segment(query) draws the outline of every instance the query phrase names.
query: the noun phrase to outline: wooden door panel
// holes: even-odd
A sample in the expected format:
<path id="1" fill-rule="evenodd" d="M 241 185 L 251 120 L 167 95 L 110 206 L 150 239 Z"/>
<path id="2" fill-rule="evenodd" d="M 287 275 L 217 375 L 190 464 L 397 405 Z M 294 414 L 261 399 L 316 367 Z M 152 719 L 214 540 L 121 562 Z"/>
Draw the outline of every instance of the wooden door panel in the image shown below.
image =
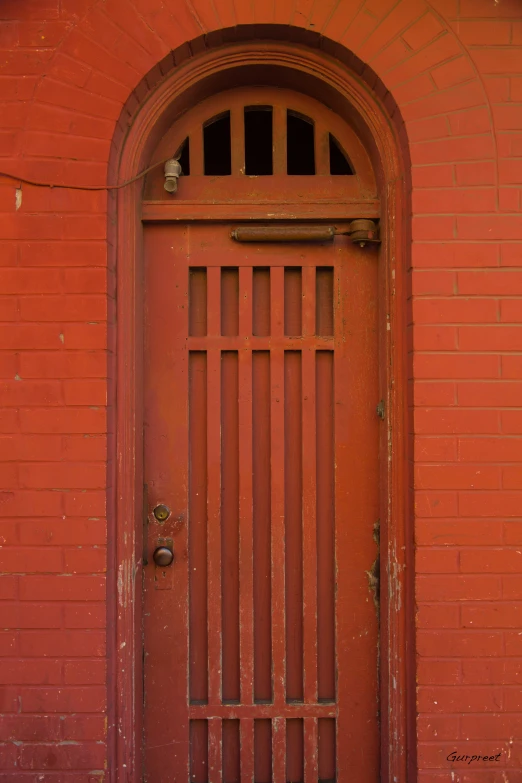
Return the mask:
<path id="1" fill-rule="evenodd" d="M 314 783 L 338 780 L 377 783 L 379 748 L 377 667 L 378 623 L 367 575 L 378 552 L 373 533 L 378 511 L 377 335 L 376 330 L 377 263 L 375 255 L 353 247 L 344 236 L 322 245 L 245 246 L 230 239 L 230 225 L 154 225 L 146 227 L 145 466 L 149 500 L 144 597 L 145 780 L 154 783 L 189 780 L 193 783 Z M 169 568 L 156 567 L 150 558 L 157 544 L 169 539 L 176 555 Z M 160 502 L 171 507 L 170 519 L 159 524 L 151 510 Z"/>

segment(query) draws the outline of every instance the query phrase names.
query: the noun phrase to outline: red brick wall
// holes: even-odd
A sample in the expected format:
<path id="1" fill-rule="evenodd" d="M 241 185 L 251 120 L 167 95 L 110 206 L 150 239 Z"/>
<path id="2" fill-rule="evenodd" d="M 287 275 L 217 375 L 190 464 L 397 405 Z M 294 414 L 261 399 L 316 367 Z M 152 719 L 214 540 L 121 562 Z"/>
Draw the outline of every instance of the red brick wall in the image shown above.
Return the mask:
<path id="1" fill-rule="evenodd" d="M 339 41 L 371 66 L 391 92 L 407 125 L 413 169 L 413 338 L 418 630 L 418 764 L 421 783 L 520 781 L 522 705 L 522 0 L 277 0 L 273 14 L 267 0 L 194 0 L 185 6 L 181 0 L 2 0 L 0 7 L 0 169 L 43 180 L 95 184 L 104 183 L 115 124 L 133 89 L 168 52 L 207 30 L 252 22 L 299 25 Z M 106 194 L 22 187 L 20 208 L 15 210 L 15 182 L 0 179 L 0 429 L 1 447 L 0 545 L 0 780 L 24 783 L 96 783 L 106 779 L 105 574 L 106 570 L 107 312 L 114 285 L 107 269 Z M 498 763 L 450 766 L 445 757 L 452 750 L 470 754 L 503 753 Z"/>

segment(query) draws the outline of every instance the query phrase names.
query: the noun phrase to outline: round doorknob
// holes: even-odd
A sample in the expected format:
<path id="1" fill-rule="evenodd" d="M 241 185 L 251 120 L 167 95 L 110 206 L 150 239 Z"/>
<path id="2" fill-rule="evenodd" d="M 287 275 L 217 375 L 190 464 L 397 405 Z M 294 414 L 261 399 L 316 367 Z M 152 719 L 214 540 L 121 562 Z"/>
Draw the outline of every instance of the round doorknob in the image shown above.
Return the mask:
<path id="1" fill-rule="evenodd" d="M 161 546 L 156 548 L 153 554 L 153 558 L 156 565 L 163 567 L 168 566 L 172 563 L 174 558 L 174 554 L 172 550 L 165 546 Z"/>

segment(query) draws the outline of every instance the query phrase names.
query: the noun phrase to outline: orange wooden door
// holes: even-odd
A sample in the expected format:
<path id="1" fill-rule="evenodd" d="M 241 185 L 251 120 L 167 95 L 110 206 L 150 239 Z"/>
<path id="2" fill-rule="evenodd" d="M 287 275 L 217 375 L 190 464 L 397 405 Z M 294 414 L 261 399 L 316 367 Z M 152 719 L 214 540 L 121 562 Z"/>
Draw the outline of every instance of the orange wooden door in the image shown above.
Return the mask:
<path id="1" fill-rule="evenodd" d="M 368 576 L 378 552 L 374 531 L 378 514 L 378 461 L 377 264 L 375 252 L 353 246 L 344 235 L 320 244 L 241 244 L 231 239 L 231 226 L 224 223 L 163 224 L 145 228 L 145 471 L 148 494 L 144 579 L 144 780 L 150 783 L 327 783 L 375 783 L 379 779 L 378 618 Z M 165 568 L 154 564 L 152 554 L 161 544 L 174 549 L 174 562 Z M 171 509 L 167 520 L 158 522 L 152 510 L 160 503 Z"/>

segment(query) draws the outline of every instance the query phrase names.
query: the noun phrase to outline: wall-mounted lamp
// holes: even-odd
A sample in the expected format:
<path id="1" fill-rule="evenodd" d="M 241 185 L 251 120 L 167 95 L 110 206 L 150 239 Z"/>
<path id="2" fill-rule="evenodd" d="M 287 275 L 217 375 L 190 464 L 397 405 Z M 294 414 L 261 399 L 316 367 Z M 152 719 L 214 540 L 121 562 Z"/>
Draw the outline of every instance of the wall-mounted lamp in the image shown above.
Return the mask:
<path id="1" fill-rule="evenodd" d="M 164 189 L 170 193 L 174 193 L 177 191 L 178 183 L 178 179 L 182 172 L 181 165 L 177 159 L 172 158 L 167 161 L 164 166 L 164 174 L 165 178 Z"/>

